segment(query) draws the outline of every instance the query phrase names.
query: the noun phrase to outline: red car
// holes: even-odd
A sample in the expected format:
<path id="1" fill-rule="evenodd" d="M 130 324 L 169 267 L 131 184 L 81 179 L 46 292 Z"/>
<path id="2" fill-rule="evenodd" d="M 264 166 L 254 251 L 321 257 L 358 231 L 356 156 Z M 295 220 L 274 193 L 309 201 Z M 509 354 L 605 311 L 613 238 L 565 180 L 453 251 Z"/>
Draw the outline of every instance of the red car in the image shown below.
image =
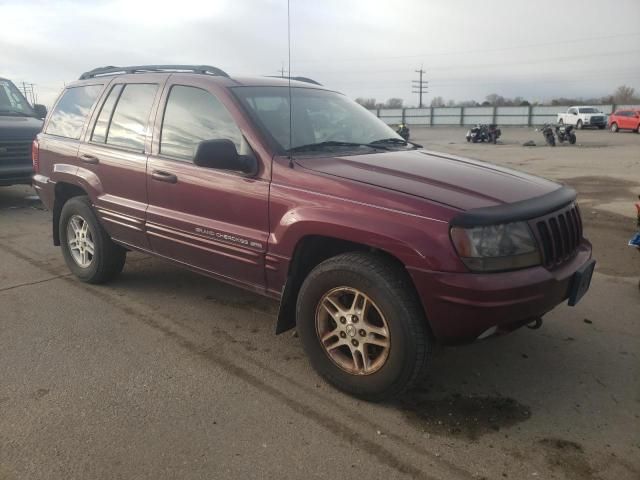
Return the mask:
<path id="1" fill-rule="evenodd" d="M 485 163 L 427 150 L 403 139 L 376 117 L 341 94 L 304 79 L 290 81 L 270 78 L 233 78 L 213 66 L 173 66 L 107 67 L 87 72 L 64 89 L 33 146 L 34 184 L 44 204 L 53 212 L 53 244 L 60 245 L 68 267 L 82 282 L 103 283 L 122 271 L 128 250 L 138 250 L 280 301 L 276 333 L 296 327 L 313 367 L 338 388 L 366 399 L 379 400 L 398 394 L 419 378 L 427 365 L 432 344 L 465 342 L 541 322 L 540 317 L 561 303 L 575 304 L 588 289 L 595 262 L 591 258 L 591 244 L 584 238 L 575 190 L 544 179 Z"/>
<path id="2" fill-rule="evenodd" d="M 620 130 L 632 130 L 640 134 L 640 110 L 626 109 L 622 110 L 618 110 L 609 116 L 608 123 L 608 128 L 613 132 L 617 132 Z"/>

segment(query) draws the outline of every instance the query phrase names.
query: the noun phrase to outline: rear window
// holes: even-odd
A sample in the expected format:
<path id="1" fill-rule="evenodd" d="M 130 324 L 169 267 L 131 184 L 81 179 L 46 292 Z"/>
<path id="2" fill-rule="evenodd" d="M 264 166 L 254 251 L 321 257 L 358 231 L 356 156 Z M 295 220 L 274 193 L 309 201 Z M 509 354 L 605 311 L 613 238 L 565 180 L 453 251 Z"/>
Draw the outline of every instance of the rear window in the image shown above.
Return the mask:
<path id="1" fill-rule="evenodd" d="M 127 84 L 119 97 L 106 134 L 106 144 L 133 149 L 139 151 L 144 151 L 144 146 L 150 112 L 158 86 L 154 84 Z"/>
<path id="2" fill-rule="evenodd" d="M 58 136 L 74 139 L 79 139 L 86 119 L 103 87 L 102 85 L 88 85 L 68 88 L 63 94 L 61 98 L 56 105 L 52 113 L 45 133 Z"/>

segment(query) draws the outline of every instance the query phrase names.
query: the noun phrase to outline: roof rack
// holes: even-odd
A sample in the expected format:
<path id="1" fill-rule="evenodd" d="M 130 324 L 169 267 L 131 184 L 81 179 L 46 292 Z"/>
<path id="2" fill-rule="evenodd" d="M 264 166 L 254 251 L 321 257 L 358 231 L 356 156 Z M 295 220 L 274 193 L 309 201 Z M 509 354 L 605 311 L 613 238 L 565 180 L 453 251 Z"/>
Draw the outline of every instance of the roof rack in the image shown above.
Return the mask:
<path id="1" fill-rule="evenodd" d="M 79 79 L 81 80 L 108 75 L 141 73 L 158 72 L 189 72 L 201 74 L 206 74 L 230 78 L 228 74 L 222 70 L 216 67 L 205 65 L 141 65 L 139 66 L 133 66 L 119 67 L 113 66 L 99 67 L 82 74 Z"/>
<path id="2" fill-rule="evenodd" d="M 319 86 L 323 86 L 320 83 L 314 80 L 307 77 L 297 76 L 295 77 L 290 77 L 290 79 L 296 81 L 297 81 L 314 84 Z M 269 78 L 277 78 L 288 79 L 289 77 L 285 77 L 274 75 L 270 75 Z"/>

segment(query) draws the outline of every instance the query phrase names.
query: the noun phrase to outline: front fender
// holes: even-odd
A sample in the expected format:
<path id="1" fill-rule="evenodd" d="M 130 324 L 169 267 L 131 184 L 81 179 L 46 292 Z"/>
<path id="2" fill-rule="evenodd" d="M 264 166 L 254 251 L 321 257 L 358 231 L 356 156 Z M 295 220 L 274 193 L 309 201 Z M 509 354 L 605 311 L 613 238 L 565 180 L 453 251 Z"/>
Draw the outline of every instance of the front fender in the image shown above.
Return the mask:
<path id="1" fill-rule="evenodd" d="M 270 239 L 270 252 L 278 256 L 289 258 L 299 242 L 304 238 L 310 236 L 323 236 L 365 245 L 385 252 L 397 258 L 406 266 L 439 271 L 464 271 L 464 267 L 453 249 L 449 236 L 449 222 L 362 205 L 353 205 L 349 208 L 330 208 L 308 205 L 297 207 L 283 214 L 273 222 Z"/>

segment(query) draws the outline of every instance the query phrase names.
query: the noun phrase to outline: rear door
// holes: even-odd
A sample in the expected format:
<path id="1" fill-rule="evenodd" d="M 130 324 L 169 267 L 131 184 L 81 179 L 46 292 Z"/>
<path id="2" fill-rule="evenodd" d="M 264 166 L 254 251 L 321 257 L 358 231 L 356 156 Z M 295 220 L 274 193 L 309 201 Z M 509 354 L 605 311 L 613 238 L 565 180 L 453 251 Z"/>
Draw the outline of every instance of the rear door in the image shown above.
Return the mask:
<path id="1" fill-rule="evenodd" d="M 149 249 L 148 239 L 144 231 L 144 222 L 147 205 L 146 178 L 146 163 L 151 141 L 150 131 L 152 114 L 157 106 L 161 90 L 169 75 L 137 75 L 117 77 L 109 86 L 85 136 L 86 141 L 80 146 L 78 157 L 87 180 L 97 182 L 96 189 L 98 193 L 95 202 L 97 213 L 110 235 L 120 242 L 141 248 Z"/>
<path id="2" fill-rule="evenodd" d="M 148 161 L 147 184 L 149 202 L 146 227 L 152 249 L 161 255 L 257 290 L 263 290 L 265 285 L 264 262 L 268 236 L 268 208 L 269 174 L 265 166 L 268 162 L 252 149 L 239 125 L 219 98 L 221 93 L 204 78 L 182 75 L 168 82 L 157 114 L 152 154 Z M 201 140 L 232 139 L 240 154 L 256 156 L 260 165 L 258 174 L 249 178 L 237 172 L 196 166 L 193 162 L 194 151 Z"/>

